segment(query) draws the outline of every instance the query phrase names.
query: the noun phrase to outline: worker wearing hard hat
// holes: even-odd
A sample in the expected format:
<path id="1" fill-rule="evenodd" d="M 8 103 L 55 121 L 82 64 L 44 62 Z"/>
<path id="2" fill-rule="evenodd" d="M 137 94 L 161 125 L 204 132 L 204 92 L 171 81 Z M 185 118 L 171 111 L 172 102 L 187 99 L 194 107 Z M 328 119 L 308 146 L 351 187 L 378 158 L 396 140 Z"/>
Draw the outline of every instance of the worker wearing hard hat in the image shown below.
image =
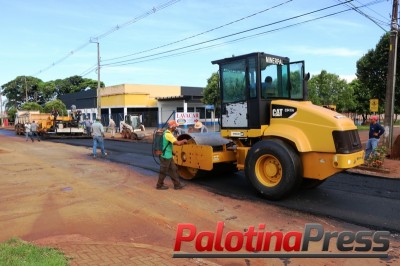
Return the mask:
<path id="1" fill-rule="evenodd" d="M 174 185 L 174 189 L 181 189 L 185 186 L 180 181 L 176 166 L 173 159 L 173 145 L 178 145 L 180 146 L 188 142 L 184 139 L 179 141 L 174 137 L 173 133 L 179 125 L 175 120 L 168 121 L 168 129 L 164 131 L 163 136 L 163 140 L 162 138 L 163 143 L 162 147 L 163 147 L 162 153 L 160 156 L 160 169 L 159 178 L 156 187 L 156 189 L 160 190 L 164 190 L 169 188 L 164 183 L 167 173 L 170 177 Z"/>
<path id="2" fill-rule="evenodd" d="M 208 128 L 204 125 L 203 124 L 203 123 L 199 121 L 195 123 L 194 128 L 200 132 L 201 133 L 206 133 L 208 132 Z"/>

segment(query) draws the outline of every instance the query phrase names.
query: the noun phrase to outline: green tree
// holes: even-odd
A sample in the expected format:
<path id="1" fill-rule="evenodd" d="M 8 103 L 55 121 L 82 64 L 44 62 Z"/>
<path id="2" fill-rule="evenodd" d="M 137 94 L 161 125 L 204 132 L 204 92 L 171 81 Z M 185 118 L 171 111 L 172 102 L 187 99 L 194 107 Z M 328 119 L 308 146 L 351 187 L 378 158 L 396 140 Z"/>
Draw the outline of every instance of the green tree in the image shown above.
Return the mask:
<path id="1" fill-rule="evenodd" d="M 365 124 L 369 111 L 370 97 L 371 99 L 370 93 L 365 87 L 361 85 L 361 82 L 357 79 L 356 79 L 351 82 L 350 81 L 349 87 L 353 90 L 353 94 L 355 103 L 355 106 L 353 110 L 356 113 L 362 115 L 363 120 L 361 124 Z"/>
<path id="2" fill-rule="evenodd" d="M 42 95 L 41 95 L 45 101 L 43 102 L 46 103 L 54 99 L 57 97 L 56 93 L 56 89 L 55 85 L 53 81 L 48 81 L 50 82 L 44 82 L 40 83 L 40 90 Z"/>
<path id="3" fill-rule="evenodd" d="M 302 85 L 302 80 L 298 71 L 295 71 L 290 73 L 291 90 L 291 96 L 295 98 L 302 98 L 303 94 L 302 96 L 303 91 L 301 90 L 300 89 Z M 274 86 L 277 87 L 277 85 Z"/>
<path id="4" fill-rule="evenodd" d="M 28 76 L 18 76 L 17 78 L 7 83 L 2 85 L 3 89 L 3 94 L 8 100 L 6 106 L 6 110 L 13 106 L 18 109 L 24 102 L 35 101 L 39 103 L 39 104 L 43 104 L 45 100 L 41 96 L 40 87 L 42 83 L 40 79 Z"/>
<path id="5" fill-rule="evenodd" d="M 46 103 L 44 107 L 44 112 L 46 113 L 50 113 L 54 110 L 57 110 L 60 115 L 65 115 L 67 114 L 67 110 L 65 105 L 61 100 L 57 99 L 54 100 Z"/>
<path id="6" fill-rule="evenodd" d="M 32 111 L 38 111 L 43 112 L 43 107 L 37 103 L 35 102 L 28 102 L 21 105 L 21 110 Z"/>
<path id="7" fill-rule="evenodd" d="M 79 76 L 74 76 L 64 79 L 58 79 L 54 81 L 44 82 L 38 78 L 27 76 L 20 76 L 15 79 L 3 85 L 3 95 L 7 97 L 8 101 L 5 107 L 8 109 L 12 107 L 19 109 L 24 102 L 36 102 L 40 105 L 44 106 L 44 104 L 51 100 L 59 98 L 60 95 L 86 90 L 87 88 L 96 89 L 97 87 L 97 81 L 83 78 Z M 104 87 L 104 83 L 101 82 L 101 87 Z"/>
<path id="8" fill-rule="evenodd" d="M 59 98 L 60 96 L 65 94 L 78 92 L 86 90 L 88 88 L 93 89 L 97 89 L 97 84 L 98 82 L 94 80 L 83 78 L 80 76 L 74 76 L 64 79 L 58 79 L 54 81 L 52 81 L 54 85 L 56 98 Z M 100 82 L 100 87 L 104 87 L 104 82 Z"/>
<path id="9" fill-rule="evenodd" d="M 221 101 L 220 92 L 219 79 L 219 75 L 216 71 L 214 74 L 213 72 L 211 76 L 207 81 L 207 85 L 205 89 L 204 88 L 204 93 L 202 101 L 204 104 L 213 105 L 216 110 L 216 116 L 219 116 L 219 112 Z"/>
<path id="10" fill-rule="evenodd" d="M 311 101 L 317 105 L 336 105 L 337 111 L 340 112 L 345 112 L 352 111 L 355 107 L 355 103 L 352 90 L 344 79 L 340 79 L 338 75 L 329 73 L 325 70 L 322 70 L 320 74 L 314 76 L 308 81 L 309 99 Z"/>
<path id="11" fill-rule="evenodd" d="M 356 76 L 358 77 L 360 84 L 364 91 L 369 97 L 367 101 L 369 105 L 369 99 L 375 98 L 379 99 L 379 103 L 384 103 L 386 102 L 386 92 L 387 80 L 388 64 L 390 41 L 390 33 L 386 33 L 381 38 L 375 48 L 370 50 L 356 62 L 357 69 Z M 394 110 L 396 114 L 400 113 L 400 77 L 399 74 L 396 75 L 395 100 Z M 397 65 L 396 72 L 400 73 L 400 53 L 397 53 Z M 398 41 L 398 47 L 400 45 Z M 384 107 L 382 106 L 382 112 Z M 368 112 L 369 114 L 369 107 Z"/>
<path id="12" fill-rule="evenodd" d="M 353 87 L 349 86 L 349 85 L 346 81 L 342 79 L 339 83 L 341 84 L 342 88 L 342 89 L 339 93 L 339 99 L 336 105 L 338 111 L 342 112 L 343 113 L 354 112 L 354 111 L 356 107 L 356 100 L 355 100 Z"/>
<path id="13" fill-rule="evenodd" d="M 9 108 L 7 112 L 7 115 L 10 122 L 14 122 L 15 121 L 15 117 L 17 112 L 17 107 L 16 109 L 13 105 L 13 107 Z"/>

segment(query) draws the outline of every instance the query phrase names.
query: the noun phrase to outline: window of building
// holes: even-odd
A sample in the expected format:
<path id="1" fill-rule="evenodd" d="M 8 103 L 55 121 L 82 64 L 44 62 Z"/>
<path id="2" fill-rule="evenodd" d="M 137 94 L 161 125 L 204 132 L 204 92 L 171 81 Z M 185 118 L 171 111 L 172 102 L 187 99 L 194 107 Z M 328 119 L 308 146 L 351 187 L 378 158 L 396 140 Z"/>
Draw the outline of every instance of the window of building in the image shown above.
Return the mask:
<path id="1" fill-rule="evenodd" d="M 200 119 L 204 119 L 206 116 L 205 108 L 203 107 L 196 107 L 196 112 L 198 112 L 200 116 Z"/>
<path id="2" fill-rule="evenodd" d="M 188 107 L 187 110 L 187 112 L 195 112 L 195 108 L 193 107 Z M 184 108 L 182 107 L 177 107 L 176 111 L 179 112 L 184 112 Z"/>

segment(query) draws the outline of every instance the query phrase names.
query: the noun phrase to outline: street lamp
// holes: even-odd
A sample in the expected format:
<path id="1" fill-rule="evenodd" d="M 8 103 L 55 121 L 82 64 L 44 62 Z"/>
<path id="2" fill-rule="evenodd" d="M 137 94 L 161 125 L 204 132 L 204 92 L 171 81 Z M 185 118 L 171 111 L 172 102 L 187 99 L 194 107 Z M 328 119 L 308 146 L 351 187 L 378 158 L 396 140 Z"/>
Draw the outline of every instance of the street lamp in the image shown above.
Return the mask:
<path id="1" fill-rule="evenodd" d="M 97 72 L 98 76 L 97 93 L 96 92 L 97 99 L 97 117 L 101 119 L 101 104 L 100 85 L 100 50 L 99 45 L 98 38 L 91 38 L 90 41 L 92 43 L 96 43 L 97 45 Z"/>

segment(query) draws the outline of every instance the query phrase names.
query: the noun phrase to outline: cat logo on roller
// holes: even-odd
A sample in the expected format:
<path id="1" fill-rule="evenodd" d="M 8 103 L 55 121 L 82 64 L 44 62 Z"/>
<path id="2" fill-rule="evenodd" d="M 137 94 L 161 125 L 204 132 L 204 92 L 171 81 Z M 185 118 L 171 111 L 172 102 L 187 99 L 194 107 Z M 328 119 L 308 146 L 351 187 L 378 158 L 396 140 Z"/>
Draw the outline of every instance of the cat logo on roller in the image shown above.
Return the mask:
<path id="1" fill-rule="evenodd" d="M 174 159 L 181 177 L 188 180 L 210 174 L 215 177 L 216 171 L 234 172 L 243 169 L 246 177 L 258 193 L 269 199 L 277 200 L 289 195 L 300 188 L 314 188 L 336 173 L 364 164 L 364 153 L 357 129 L 352 120 L 336 112 L 313 104 L 307 98 L 307 82 L 310 77 L 309 73 L 306 74 L 304 61 L 290 62 L 289 58 L 258 52 L 212 61 L 219 66 L 219 83 L 220 93 L 219 120 L 220 132 L 204 133 L 191 133 L 179 135 L 178 140 L 188 139 L 187 145 L 173 145 Z"/>
<path id="2" fill-rule="evenodd" d="M 296 113 L 297 112 L 297 108 L 286 106 L 278 105 L 274 105 L 273 103 L 272 108 L 272 118 L 289 118 L 293 117 Z"/>
<path id="3" fill-rule="evenodd" d="M 283 109 L 277 109 L 273 108 L 272 111 L 273 111 L 272 113 L 272 117 L 282 117 L 282 113 Z"/>

